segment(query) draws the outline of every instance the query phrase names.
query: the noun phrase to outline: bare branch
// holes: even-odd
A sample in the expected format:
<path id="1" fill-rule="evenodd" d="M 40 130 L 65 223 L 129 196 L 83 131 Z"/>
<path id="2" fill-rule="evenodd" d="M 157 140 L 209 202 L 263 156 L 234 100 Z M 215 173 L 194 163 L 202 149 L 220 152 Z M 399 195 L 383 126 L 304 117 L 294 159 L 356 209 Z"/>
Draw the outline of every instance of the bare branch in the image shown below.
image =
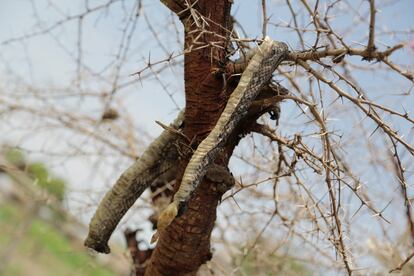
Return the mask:
<path id="1" fill-rule="evenodd" d="M 370 0 L 370 14 L 369 33 L 369 37 L 367 47 L 366 49 L 368 53 L 369 54 L 373 53 L 375 50 L 376 49 L 374 40 L 375 38 L 375 17 L 376 11 L 375 4 L 375 0 Z"/>

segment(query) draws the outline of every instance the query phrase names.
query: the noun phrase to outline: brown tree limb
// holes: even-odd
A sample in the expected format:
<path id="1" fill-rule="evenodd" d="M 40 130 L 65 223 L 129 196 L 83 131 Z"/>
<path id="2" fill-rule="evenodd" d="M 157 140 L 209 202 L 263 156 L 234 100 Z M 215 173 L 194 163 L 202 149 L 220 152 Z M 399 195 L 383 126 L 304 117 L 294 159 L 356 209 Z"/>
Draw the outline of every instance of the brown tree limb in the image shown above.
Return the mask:
<path id="1" fill-rule="evenodd" d="M 213 128 L 217 121 L 234 86 L 225 84 L 225 74 L 216 73 L 218 68 L 222 68 L 226 63 L 227 52 L 226 48 L 232 28 L 230 18 L 231 1 L 192 0 L 187 3 L 192 7 L 188 16 L 184 18 L 185 43 L 184 48 L 189 50 L 185 52 L 184 61 L 185 97 L 186 102 L 184 134 L 192 140 L 196 147 Z M 181 275 L 185 274 L 194 275 L 201 265 L 211 258 L 210 245 L 210 238 L 216 217 L 216 209 L 221 198 L 222 192 L 218 191 L 215 183 L 205 177 L 187 206 L 187 210 L 171 224 L 159 239 L 146 271 L 146 275 Z M 226 167 L 234 145 L 228 147 L 214 163 Z M 177 174 L 176 183 L 180 183 L 182 176 L 188 160 L 183 160 L 179 165 L 179 169 Z M 174 185 L 174 190 L 178 190 L 178 185 Z"/>

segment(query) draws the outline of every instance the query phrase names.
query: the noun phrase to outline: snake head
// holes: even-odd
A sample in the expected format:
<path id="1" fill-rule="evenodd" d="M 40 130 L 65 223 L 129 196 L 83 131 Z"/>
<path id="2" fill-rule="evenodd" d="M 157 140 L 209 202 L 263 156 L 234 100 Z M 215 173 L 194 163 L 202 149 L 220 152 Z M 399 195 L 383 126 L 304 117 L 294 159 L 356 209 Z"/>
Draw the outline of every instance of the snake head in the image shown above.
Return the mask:
<path id="1" fill-rule="evenodd" d="M 272 49 L 273 55 L 281 58 L 285 58 L 285 57 L 289 51 L 288 45 L 286 43 L 278 41 L 273 41 L 273 45 Z"/>

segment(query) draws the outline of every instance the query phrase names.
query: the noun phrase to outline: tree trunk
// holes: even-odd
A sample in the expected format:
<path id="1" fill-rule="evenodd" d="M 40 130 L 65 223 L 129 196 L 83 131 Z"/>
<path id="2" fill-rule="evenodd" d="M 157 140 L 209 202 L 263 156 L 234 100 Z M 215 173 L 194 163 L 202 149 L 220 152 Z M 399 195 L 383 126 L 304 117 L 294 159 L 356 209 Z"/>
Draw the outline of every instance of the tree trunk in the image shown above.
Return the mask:
<path id="1" fill-rule="evenodd" d="M 225 0 L 198 0 L 192 8 L 204 17 L 205 21 L 196 19 L 188 10 L 183 13 L 179 13 L 185 7 L 179 5 L 180 1 L 163 1 L 170 9 L 179 14 L 185 28 L 185 49 L 194 48 L 206 45 L 209 46 L 198 50 L 192 50 L 185 54 L 185 65 L 184 72 L 186 105 L 184 134 L 192 140 L 193 150 L 205 138 L 215 125 L 222 111 L 233 88 L 225 85 L 224 67 L 226 59 L 226 45 L 228 41 L 229 32 L 231 1 Z M 194 275 L 200 266 L 211 258 L 210 245 L 210 238 L 216 217 L 216 209 L 223 192 L 221 189 L 217 189 L 217 184 L 205 178 L 188 204 L 187 208 L 183 215 L 175 219 L 163 234 L 161 234 L 146 271 L 146 275 L 181 275 L 185 274 Z M 227 167 L 230 156 L 237 142 L 233 141 L 216 161 L 217 164 Z M 184 160 L 181 165 L 177 177 L 177 189 L 188 161 Z"/>

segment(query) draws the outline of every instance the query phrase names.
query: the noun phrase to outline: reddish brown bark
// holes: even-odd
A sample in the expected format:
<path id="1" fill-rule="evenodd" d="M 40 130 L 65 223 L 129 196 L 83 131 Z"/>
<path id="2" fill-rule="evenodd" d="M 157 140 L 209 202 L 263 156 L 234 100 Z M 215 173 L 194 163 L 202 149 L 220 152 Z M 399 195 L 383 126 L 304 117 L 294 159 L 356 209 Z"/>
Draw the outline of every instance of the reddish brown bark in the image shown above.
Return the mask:
<path id="1" fill-rule="evenodd" d="M 187 51 L 192 46 L 192 51 L 185 53 L 185 90 L 186 102 L 184 134 L 192 141 L 191 146 L 194 150 L 214 127 L 231 93 L 237 85 L 238 79 L 234 77 L 229 78 L 230 72 L 226 72 L 226 48 L 231 22 L 230 17 L 231 1 L 225 0 L 199 0 L 192 6 L 197 12 L 186 10 L 182 12 L 177 12 L 180 2 L 179 0 L 165 0 L 165 4 L 178 14 L 185 27 L 185 47 Z M 216 218 L 216 210 L 220 199 L 225 190 L 219 183 L 214 183 L 205 178 L 202 182 L 189 202 L 187 208 L 183 214 L 175 219 L 166 230 L 161 233 L 156 247 L 152 255 L 148 266 L 145 275 L 195 275 L 200 266 L 211 258 L 210 245 L 211 234 Z M 229 140 L 222 153 L 215 161 L 216 164 L 226 167 L 234 149 L 240 140 L 248 131 L 260 115 L 274 108 L 274 101 L 270 104 L 262 103 L 258 106 L 252 106 L 247 117 L 243 121 Z M 188 161 L 184 160 L 179 166 L 175 190 L 177 190 Z M 264 89 L 260 98 L 264 99 L 275 95 L 275 91 L 269 87 Z M 201 14 L 206 18 L 195 23 L 192 14 Z M 193 48 L 209 45 L 197 51 Z M 188 147 L 182 151 L 188 151 Z"/>
<path id="2" fill-rule="evenodd" d="M 215 125 L 226 103 L 231 86 L 226 88 L 224 79 L 219 70 L 224 67 L 226 53 L 224 49 L 227 42 L 230 18 L 231 1 L 225 0 L 199 0 L 193 7 L 209 21 L 204 26 L 204 30 L 214 33 L 204 34 L 200 37 L 198 36 L 202 30 L 198 29 L 192 17 L 188 14 L 186 18 L 180 18 L 185 26 L 185 48 L 195 47 L 194 39 L 198 37 L 197 45 L 211 45 L 213 43 L 222 47 L 210 46 L 200 50 L 193 50 L 185 55 L 185 66 L 184 70 L 186 105 L 184 134 L 194 141 L 193 147 L 197 146 L 200 141 L 205 138 Z M 210 245 L 210 237 L 216 218 L 216 209 L 222 193 L 217 191 L 216 183 L 204 180 L 189 203 L 187 208 L 183 215 L 175 219 L 165 232 L 160 237 L 145 275 L 172 275 L 195 274 L 200 266 L 211 258 Z M 215 163 L 227 166 L 229 158 L 234 147 L 235 143 Z M 180 167 L 180 172 L 177 178 L 179 184 L 188 159 Z"/>

